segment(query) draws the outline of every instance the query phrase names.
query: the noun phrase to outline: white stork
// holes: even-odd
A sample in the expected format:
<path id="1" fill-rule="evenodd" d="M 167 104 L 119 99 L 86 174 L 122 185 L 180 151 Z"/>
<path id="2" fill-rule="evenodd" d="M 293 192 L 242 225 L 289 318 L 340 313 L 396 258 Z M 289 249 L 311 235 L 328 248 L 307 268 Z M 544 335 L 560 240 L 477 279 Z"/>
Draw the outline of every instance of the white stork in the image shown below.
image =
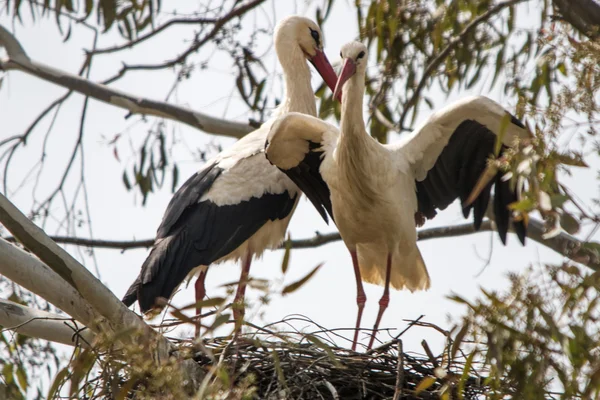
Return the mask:
<path id="1" fill-rule="evenodd" d="M 153 248 L 141 268 L 141 272 L 122 299 L 128 307 L 138 300 L 142 312 L 146 313 L 156 307 L 158 298 L 169 299 L 186 277 L 200 267 L 200 273 L 195 285 L 197 303 L 204 299 L 205 293 L 205 282 L 208 266 L 228 260 L 242 260 L 242 271 L 234 302 L 234 315 L 236 322 L 243 313 L 243 299 L 252 257 L 261 255 L 265 249 L 280 245 L 301 193 L 290 179 L 267 161 L 263 154 L 266 137 L 276 116 L 292 111 L 316 116 L 315 96 L 311 86 L 311 73 L 306 61 L 310 61 L 330 87 L 334 88 L 337 76 L 323 52 L 322 32 L 312 20 L 298 16 L 290 16 L 276 26 L 274 39 L 277 56 L 282 66 L 285 79 L 285 96 L 274 117 L 205 164 L 203 168 L 188 179 L 173 196 L 162 219 Z"/>
<path id="2" fill-rule="evenodd" d="M 501 180 L 501 172 L 488 184 L 471 205 L 464 204 L 486 167 L 504 118 L 511 116 L 503 137 L 503 149 L 517 137 L 526 138 L 528 133 L 523 124 L 492 100 L 484 97 L 471 97 L 450 105 L 431 115 L 421 126 L 398 142 L 390 145 L 382 145 L 366 132 L 363 117 L 363 100 L 368 49 L 361 43 L 354 42 L 344 45 L 341 54 L 344 62 L 334 95 L 343 92 L 340 129 L 311 116 L 291 113 L 281 117 L 273 124 L 266 143 L 266 158 L 289 176 L 309 198 L 323 217 L 328 213 L 332 216 L 351 255 L 356 276 L 358 313 L 352 349 L 356 349 L 358 331 L 366 299 L 361 280 L 385 286 L 369 347 L 371 348 L 380 320 L 389 302 L 389 284 L 397 289 L 424 290 L 429 288 L 430 280 L 425 264 L 417 246 L 416 215 L 434 218 L 437 209 L 444 209 L 457 198 L 461 198 L 465 219 L 474 206 L 474 228 L 479 229 L 490 198 L 491 185 L 495 185 L 494 212 L 501 240 L 505 242 L 511 213 L 506 206 L 517 199 L 508 182 Z M 513 220 L 514 229 L 523 244 L 525 236 L 525 223 Z"/>

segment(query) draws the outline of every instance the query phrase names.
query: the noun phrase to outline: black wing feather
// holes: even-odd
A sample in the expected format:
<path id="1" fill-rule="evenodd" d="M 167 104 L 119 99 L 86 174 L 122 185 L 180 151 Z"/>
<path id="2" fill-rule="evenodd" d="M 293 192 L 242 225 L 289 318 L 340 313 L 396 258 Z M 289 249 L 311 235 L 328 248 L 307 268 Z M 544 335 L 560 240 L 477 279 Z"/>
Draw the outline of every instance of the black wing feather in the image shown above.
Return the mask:
<path id="1" fill-rule="evenodd" d="M 210 201 L 198 201 L 223 171 L 215 164 L 191 177 L 178 191 L 170 202 L 157 234 L 155 245 L 143 265 L 139 276 L 129 289 L 122 301 L 129 307 L 137 298 L 143 313 L 154 307 L 157 297 L 170 298 L 174 291 L 194 268 L 200 265 L 208 265 L 232 252 L 257 231 L 268 221 L 285 218 L 291 213 L 296 202 L 297 196 L 291 197 L 287 191 L 279 194 L 267 193 L 233 205 L 220 206 Z"/>
<path id="2" fill-rule="evenodd" d="M 428 219 L 434 218 L 437 213 L 436 209 L 444 209 L 458 197 L 464 205 L 487 165 L 487 160 L 494 151 L 496 135 L 483 125 L 473 120 L 465 120 L 456 129 L 438 158 L 435 164 L 424 180 L 416 182 L 418 209 Z M 468 218 L 470 211 L 474 210 L 473 224 L 476 230 L 480 229 L 491 195 L 491 190 L 494 186 L 495 192 L 493 208 L 500 238 L 505 245 L 511 213 L 507 206 L 513 202 L 517 201 L 517 195 L 510 187 L 510 182 L 501 180 L 502 173 L 498 173 L 496 177 L 486 186 L 475 201 L 469 206 L 463 206 L 463 215 Z M 526 235 L 526 227 L 524 221 L 512 221 L 513 227 L 520 241 L 524 244 Z M 524 127 L 520 121 L 512 116 L 512 123 L 520 127 Z M 507 148 L 503 146 L 502 151 Z"/>
<path id="3" fill-rule="evenodd" d="M 295 167 L 288 169 L 279 169 L 284 173 L 297 185 L 312 203 L 327 224 L 328 223 L 328 213 L 334 221 L 330 194 L 330 190 L 320 174 L 320 167 L 322 160 L 323 151 L 316 151 L 322 145 L 309 140 L 309 151 L 301 162 Z"/>

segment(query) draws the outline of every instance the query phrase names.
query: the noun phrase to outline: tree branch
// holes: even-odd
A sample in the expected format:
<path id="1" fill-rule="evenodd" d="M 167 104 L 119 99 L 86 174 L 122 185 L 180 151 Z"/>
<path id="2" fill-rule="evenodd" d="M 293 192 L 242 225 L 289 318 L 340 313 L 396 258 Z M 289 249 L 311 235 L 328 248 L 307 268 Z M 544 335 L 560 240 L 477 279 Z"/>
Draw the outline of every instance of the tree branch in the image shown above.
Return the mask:
<path id="1" fill-rule="evenodd" d="M 4 240 L 0 240 L 0 273 L 10 280 L 43 298 L 96 332 L 101 330 L 99 325 L 104 324 L 101 317 L 81 295 L 55 272 L 37 258 Z"/>
<path id="2" fill-rule="evenodd" d="M 80 344 L 86 348 L 94 341 L 94 334 L 88 329 L 81 324 L 71 318 L 27 307 L 11 301 L 0 299 L 0 326 L 5 330 L 13 331 L 23 335 L 72 346 Z"/>
<path id="3" fill-rule="evenodd" d="M 158 64 L 124 65 L 117 75 L 107 80 L 107 83 L 112 82 L 122 77 L 128 70 L 159 70 L 175 66 L 175 65 L 184 63 L 188 56 L 197 51 L 204 45 L 211 40 L 220 32 L 224 25 L 234 18 L 242 15 L 264 2 L 266 0 L 253 0 L 246 4 L 237 8 L 233 8 L 230 12 L 215 22 L 211 31 L 200 40 L 196 39 L 192 45 L 185 51 L 174 59 Z"/>
<path id="4" fill-rule="evenodd" d="M 600 4 L 593 0 L 552 0 L 553 4 L 564 20 L 570 24 L 582 34 L 593 40 L 600 38 Z"/>
<path id="5" fill-rule="evenodd" d="M 209 24 L 214 24 L 219 20 L 212 18 L 175 18 L 165 23 L 153 30 L 141 36 L 134 40 L 121 45 L 88 51 L 88 54 L 95 55 L 117 52 L 125 49 L 129 49 L 155 36 L 164 30 L 172 26 L 192 24 L 196 25 Z"/>
<path id="6" fill-rule="evenodd" d="M 493 7 L 473 20 L 461 31 L 459 35 L 451 39 L 444 49 L 428 64 L 417 86 L 409 99 L 405 104 L 398 123 L 395 129 L 399 131 L 403 126 L 408 112 L 415 107 L 421 92 L 428 80 L 450 53 L 453 50 L 479 25 L 506 8 L 515 5 L 526 0 L 508 0 L 497 4 Z"/>
<path id="7" fill-rule="evenodd" d="M 0 70 L 18 70 L 35 76 L 41 79 L 51 82 L 95 99 L 126 110 L 133 114 L 151 115 L 184 123 L 207 133 L 237 138 L 241 137 L 257 128 L 249 123 L 240 123 L 212 117 L 192 110 L 188 108 L 154 100 L 137 97 L 116 89 L 111 88 L 105 85 L 95 83 L 73 74 L 59 70 L 47 65 L 33 61 L 27 55 L 17 40 L 7 29 L 0 25 L 0 46 L 6 49 L 9 58 L 0 59 Z"/>
<path id="8" fill-rule="evenodd" d="M 137 315 L 130 310 L 106 287 L 99 281 L 82 265 L 54 242 L 14 206 L 4 195 L 0 194 L 0 222 L 27 248 L 31 251 L 52 270 L 42 267 L 42 263 L 29 256 L 29 261 L 36 260 L 35 270 L 38 275 L 24 275 L 21 263 L 10 264 L 10 254 L 25 253 L 1 239 L 0 242 L 0 262 L 4 261 L 4 265 L 0 265 L 0 270 L 11 269 L 21 276 L 25 282 L 41 288 L 49 298 L 37 292 L 50 302 L 50 298 L 62 297 L 63 293 L 48 292 L 49 286 L 56 285 L 66 286 L 68 291 L 76 290 L 74 297 L 81 296 L 84 304 L 88 301 L 92 308 L 92 316 L 96 312 L 105 318 L 111 326 L 111 331 L 118 332 L 132 331 L 141 333 L 141 337 L 132 334 L 116 336 L 125 347 L 135 340 L 138 345 L 140 340 L 147 344 L 155 362 L 159 365 L 167 361 L 174 349 L 169 341 L 150 327 Z M 183 371 L 189 384 L 194 388 L 203 373 L 193 360 L 182 361 Z M 55 279 L 51 285 L 44 280 L 39 280 L 39 273 L 44 270 L 52 272 L 46 274 L 53 277 L 57 274 L 63 279 Z M 96 322 L 84 315 L 84 319 L 77 318 L 89 327 Z M 75 304 L 66 304 L 64 308 L 57 306 L 67 312 L 76 308 Z"/>
<path id="9" fill-rule="evenodd" d="M 530 218 L 528 228 L 528 238 L 551 249 L 572 260 L 587 266 L 592 269 L 600 271 L 600 255 L 589 244 L 596 245 L 596 242 L 586 243 L 564 232 L 552 238 L 544 239 L 545 229 L 543 222 Z M 51 239 L 58 243 L 90 247 L 126 250 L 140 248 L 148 248 L 153 245 L 154 239 L 133 240 L 129 241 L 101 240 L 62 236 L 52 236 Z M 418 230 L 418 241 L 453 237 L 495 230 L 492 220 L 486 219 L 482 224 L 480 231 L 475 231 L 472 223 L 468 223 L 449 226 L 423 229 Z M 302 249 L 318 247 L 323 245 L 341 240 L 340 234 L 337 232 L 324 234 L 317 233 L 313 238 L 291 240 L 291 249 Z M 5 240 L 15 242 L 14 237 L 7 237 Z M 285 242 L 279 248 L 284 250 Z"/>

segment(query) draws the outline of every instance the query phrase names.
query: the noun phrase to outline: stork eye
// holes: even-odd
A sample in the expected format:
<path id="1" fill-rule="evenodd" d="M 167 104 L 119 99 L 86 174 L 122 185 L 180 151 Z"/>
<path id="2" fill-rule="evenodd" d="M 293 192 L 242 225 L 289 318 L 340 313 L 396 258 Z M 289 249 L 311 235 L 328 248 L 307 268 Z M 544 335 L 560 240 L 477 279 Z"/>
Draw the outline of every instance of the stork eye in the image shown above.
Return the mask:
<path id="1" fill-rule="evenodd" d="M 358 54 L 357 59 L 360 59 L 364 57 L 365 56 L 365 52 L 363 51 L 362 51 Z"/>
<path id="2" fill-rule="evenodd" d="M 317 45 L 321 44 L 320 43 L 320 37 L 319 33 L 311 28 L 309 28 L 311 33 L 312 38 L 314 39 Z"/>

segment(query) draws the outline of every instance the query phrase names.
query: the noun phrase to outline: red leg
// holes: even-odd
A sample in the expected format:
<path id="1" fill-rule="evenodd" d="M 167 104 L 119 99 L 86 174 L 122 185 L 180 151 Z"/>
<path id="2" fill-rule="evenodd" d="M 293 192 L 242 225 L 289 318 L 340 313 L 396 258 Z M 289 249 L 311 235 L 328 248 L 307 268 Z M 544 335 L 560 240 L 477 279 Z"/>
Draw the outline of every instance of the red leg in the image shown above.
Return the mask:
<path id="1" fill-rule="evenodd" d="M 379 302 L 379 310 L 368 347 L 368 349 L 371 349 L 374 342 L 375 337 L 377 333 L 379 324 L 382 318 L 384 312 L 389 304 L 389 289 L 391 270 L 391 263 L 392 257 L 391 253 L 388 253 L 386 272 L 386 276 L 384 292 Z"/>
<path id="2" fill-rule="evenodd" d="M 355 330 L 352 347 L 352 350 L 355 351 L 357 344 L 360 325 L 364 308 L 366 301 L 366 296 L 363 288 L 360 270 L 356 251 L 350 251 L 352 259 L 356 280 L 357 290 L 357 297 L 356 299 L 358 308 L 358 312 Z"/>
<path id="3" fill-rule="evenodd" d="M 206 266 L 206 270 L 200 272 L 195 284 L 195 296 L 196 304 L 204 299 L 206 293 L 205 286 L 205 281 L 208 269 Z M 196 337 L 200 337 L 201 321 L 202 307 L 197 305 L 196 308 L 197 321 L 196 328 Z"/>
<path id="4" fill-rule="evenodd" d="M 249 250 L 243 263 L 242 268 L 241 274 L 233 305 L 233 313 L 234 319 L 238 324 L 238 320 L 241 324 L 244 316 L 244 299 L 246 286 L 248 279 L 252 258 L 252 254 Z"/>

